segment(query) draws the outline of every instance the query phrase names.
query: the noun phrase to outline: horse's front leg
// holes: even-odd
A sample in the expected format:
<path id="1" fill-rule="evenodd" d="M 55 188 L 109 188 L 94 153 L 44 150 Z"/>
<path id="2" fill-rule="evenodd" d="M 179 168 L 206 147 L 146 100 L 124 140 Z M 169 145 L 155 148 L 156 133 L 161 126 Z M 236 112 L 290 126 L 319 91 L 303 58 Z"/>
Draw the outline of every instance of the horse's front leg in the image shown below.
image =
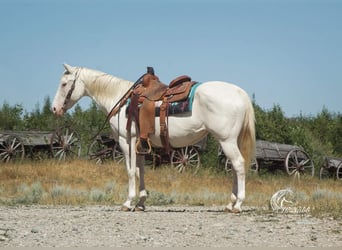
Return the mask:
<path id="1" fill-rule="evenodd" d="M 127 144 L 125 139 L 123 139 L 123 141 L 120 145 L 121 148 L 125 156 L 125 160 L 128 177 L 128 195 L 127 199 L 123 204 L 121 208 L 122 211 L 131 211 L 135 208 L 132 204 L 132 202 L 136 196 L 136 179 L 135 181 L 137 169 L 136 166 L 136 155 L 134 150 L 134 153 L 129 153 L 129 145 Z M 131 145 L 135 145 L 134 142 L 131 142 Z"/>
<path id="2" fill-rule="evenodd" d="M 134 209 L 134 206 L 132 206 L 132 202 L 136 196 L 136 186 L 135 179 L 136 169 L 135 162 L 133 165 L 130 159 L 129 159 L 126 160 L 126 165 L 128 176 L 128 195 L 127 199 L 124 203 L 121 209 L 123 211 L 130 211 Z M 131 157 L 126 157 L 128 158 L 130 158 Z"/>
<path id="3" fill-rule="evenodd" d="M 137 158 L 137 166 L 139 170 L 139 201 L 135 208 L 135 211 L 143 211 L 145 210 L 145 206 L 144 203 L 147 197 L 147 193 L 145 188 L 144 175 L 145 170 L 144 172 L 145 156 L 143 155 L 139 155 L 138 153 Z"/>

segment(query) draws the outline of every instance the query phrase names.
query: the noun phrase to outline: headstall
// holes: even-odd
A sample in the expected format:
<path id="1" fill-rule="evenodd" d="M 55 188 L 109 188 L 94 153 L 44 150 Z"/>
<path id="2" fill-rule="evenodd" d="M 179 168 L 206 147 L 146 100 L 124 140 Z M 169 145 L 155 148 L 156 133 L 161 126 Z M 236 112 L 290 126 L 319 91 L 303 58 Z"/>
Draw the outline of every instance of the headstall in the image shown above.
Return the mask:
<path id="1" fill-rule="evenodd" d="M 66 106 L 69 102 L 71 98 L 71 96 L 75 88 L 76 81 L 78 77 L 78 72 L 80 71 L 77 71 L 75 75 L 75 77 L 72 84 L 70 89 L 69 90 L 64 101 L 62 109 L 65 111 L 66 111 Z"/>

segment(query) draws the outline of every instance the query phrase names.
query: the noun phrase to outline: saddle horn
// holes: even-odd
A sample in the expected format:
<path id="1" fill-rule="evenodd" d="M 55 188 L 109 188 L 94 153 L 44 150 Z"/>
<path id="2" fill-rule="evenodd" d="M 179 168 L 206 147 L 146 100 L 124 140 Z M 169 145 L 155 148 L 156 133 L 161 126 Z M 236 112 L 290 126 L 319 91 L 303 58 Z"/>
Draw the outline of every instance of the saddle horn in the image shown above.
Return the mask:
<path id="1" fill-rule="evenodd" d="M 154 71 L 153 67 L 147 67 L 147 73 L 154 75 Z"/>

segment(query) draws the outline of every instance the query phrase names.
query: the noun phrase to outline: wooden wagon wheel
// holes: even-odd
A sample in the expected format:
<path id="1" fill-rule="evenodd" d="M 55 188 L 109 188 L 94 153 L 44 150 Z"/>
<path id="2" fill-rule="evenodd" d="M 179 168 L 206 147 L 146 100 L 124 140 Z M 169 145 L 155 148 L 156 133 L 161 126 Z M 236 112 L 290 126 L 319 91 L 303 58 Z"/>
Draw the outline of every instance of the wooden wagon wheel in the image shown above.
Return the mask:
<path id="1" fill-rule="evenodd" d="M 311 159 L 308 154 L 304 151 L 300 149 L 294 149 L 290 151 L 289 151 L 285 159 L 285 167 L 286 171 L 290 176 L 294 175 L 309 175 L 314 176 L 314 165 Z"/>
<path id="2" fill-rule="evenodd" d="M 250 170 L 257 173 L 259 170 L 259 164 L 257 159 L 255 159 L 251 161 Z"/>
<path id="3" fill-rule="evenodd" d="M 29 157 L 33 160 L 37 161 L 44 160 L 51 158 L 51 151 L 49 145 L 50 144 L 46 144 L 49 146 L 36 145 L 38 146 L 30 146 L 29 149 Z M 28 155 L 27 150 L 26 151 L 26 155 Z"/>
<path id="4" fill-rule="evenodd" d="M 225 171 L 230 174 L 232 170 L 232 166 L 231 161 L 227 158 L 226 157 L 223 152 L 221 147 L 219 147 L 218 156 L 218 166 L 221 170 L 222 167 L 224 167 Z M 254 172 L 258 172 L 259 168 L 259 164 L 257 160 L 258 159 L 254 159 L 251 163 L 250 168 L 250 170 Z"/>
<path id="5" fill-rule="evenodd" d="M 78 135 L 75 131 L 68 127 L 63 127 L 56 129 L 56 130 L 52 135 L 50 144 L 53 157 L 59 160 L 65 160 L 68 158 L 77 158 L 80 156 L 81 152 L 81 143 L 80 139 Z"/>
<path id="6" fill-rule="evenodd" d="M 336 171 L 336 179 L 338 180 L 342 180 L 342 160 L 338 165 Z"/>
<path id="7" fill-rule="evenodd" d="M 228 173 L 229 171 L 230 173 L 231 167 L 229 160 L 229 159 L 226 158 L 225 155 L 219 155 L 218 158 L 218 167 L 221 171 L 221 169 L 225 169 Z"/>
<path id="8" fill-rule="evenodd" d="M 225 157 L 224 167 L 225 171 L 230 174 L 232 171 L 232 164 L 230 160 L 226 158 Z M 249 170 L 257 173 L 259 169 L 259 165 L 257 160 L 256 159 L 252 161 L 250 166 Z"/>
<path id="9" fill-rule="evenodd" d="M 1 143 L 0 144 L 0 161 L 2 162 L 19 161 L 24 159 L 25 155 L 25 151 L 24 146 L 20 138 L 16 136 L 12 135 L 10 135 Z"/>
<path id="10" fill-rule="evenodd" d="M 88 153 L 87 154 L 89 159 L 93 161 L 97 164 L 102 164 L 109 159 L 112 160 L 113 160 L 114 153 L 113 152 L 113 147 L 106 145 L 101 139 L 101 137 L 99 137 L 95 139 L 94 140 L 90 145 L 88 149 Z"/>
<path id="11" fill-rule="evenodd" d="M 223 152 L 222 148 L 220 147 L 219 146 L 218 153 L 218 168 L 220 169 L 224 168 L 225 171 L 230 174 L 232 170 L 232 165 L 230 161 L 225 155 Z"/>
<path id="12" fill-rule="evenodd" d="M 332 169 L 322 166 L 320 169 L 320 174 L 319 176 L 321 180 L 326 179 L 332 178 L 334 175 L 334 173 L 330 170 Z"/>
<path id="13" fill-rule="evenodd" d="M 186 147 L 174 149 L 172 152 L 171 157 L 171 166 L 177 169 L 177 171 L 181 173 L 185 171 L 192 171 L 195 175 L 199 169 L 200 163 L 200 158 L 198 150 L 193 146 L 186 146 Z"/>
<path id="14" fill-rule="evenodd" d="M 112 156 L 114 161 L 117 163 L 123 163 L 125 159 L 124 155 L 120 147 L 119 143 L 115 142 L 113 149 L 113 156 Z"/>
<path id="15" fill-rule="evenodd" d="M 152 169 L 154 169 L 162 164 L 162 159 L 163 151 L 162 151 L 163 149 L 152 147 L 151 153 L 145 155 L 145 165 L 153 166 L 152 167 Z M 170 162 L 170 158 L 168 154 L 168 158 L 167 162 L 169 163 Z"/>

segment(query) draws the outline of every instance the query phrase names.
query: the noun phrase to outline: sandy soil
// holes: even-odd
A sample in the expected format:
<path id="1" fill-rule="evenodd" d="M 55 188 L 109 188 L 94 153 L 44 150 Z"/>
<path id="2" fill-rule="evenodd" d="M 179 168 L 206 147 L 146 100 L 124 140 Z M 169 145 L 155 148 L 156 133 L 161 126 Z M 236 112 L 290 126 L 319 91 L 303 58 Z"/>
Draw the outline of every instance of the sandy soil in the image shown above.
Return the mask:
<path id="1" fill-rule="evenodd" d="M 240 214 L 223 213 L 223 207 L 148 207 L 145 212 L 121 212 L 119 206 L 87 206 L 83 207 L 65 206 L 56 207 L 38 206 L 25 206 L 21 207 L 0 207 L 0 247 L 31 247 L 42 246 L 46 247 L 85 246 L 97 247 L 102 246 L 108 247 L 163 246 L 221 247 L 230 246 L 296 246 L 300 247 L 307 246 L 325 247 L 330 246 L 342 246 L 342 220 L 335 220 L 331 218 L 317 219 L 307 214 L 277 213 L 262 209 L 244 207 L 244 211 Z"/>

